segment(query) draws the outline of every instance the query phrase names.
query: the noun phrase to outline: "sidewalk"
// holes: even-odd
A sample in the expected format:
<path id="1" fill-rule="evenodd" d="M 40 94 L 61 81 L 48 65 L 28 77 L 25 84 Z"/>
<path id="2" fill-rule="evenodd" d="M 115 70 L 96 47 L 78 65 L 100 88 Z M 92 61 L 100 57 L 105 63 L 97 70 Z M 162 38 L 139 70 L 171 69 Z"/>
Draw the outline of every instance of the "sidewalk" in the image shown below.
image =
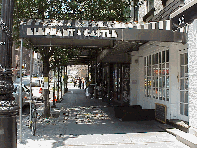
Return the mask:
<path id="1" fill-rule="evenodd" d="M 110 148 L 113 147 L 119 147 L 123 148 L 136 147 L 142 148 L 149 147 L 159 147 L 186 148 L 188 147 L 175 139 L 177 138 L 158 127 L 161 124 L 153 120 L 154 121 L 125 121 L 123 122 L 115 118 L 113 108 L 111 107 L 107 107 L 107 104 L 101 100 L 96 99 L 87 99 L 85 96 L 85 90 L 76 89 L 69 89 L 68 93 L 65 94 L 62 102 L 56 104 L 57 108 L 53 109 L 52 112 L 56 112 L 59 117 L 57 118 L 42 119 L 42 118 L 38 120 L 37 127 L 36 136 L 32 136 L 30 130 L 26 126 L 26 122 L 28 117 L 23 118 L 23 126 L 22 130 L 23 136 L 23 144 L 19 143 L 19 135 L 18 138 L 18 148 L 43 147 L 50 148 L 80 148 L 99 147 L 97 148 L 106 147 Z M 43 107 L 42 105 L 39 110 L 42 111 Z"/>

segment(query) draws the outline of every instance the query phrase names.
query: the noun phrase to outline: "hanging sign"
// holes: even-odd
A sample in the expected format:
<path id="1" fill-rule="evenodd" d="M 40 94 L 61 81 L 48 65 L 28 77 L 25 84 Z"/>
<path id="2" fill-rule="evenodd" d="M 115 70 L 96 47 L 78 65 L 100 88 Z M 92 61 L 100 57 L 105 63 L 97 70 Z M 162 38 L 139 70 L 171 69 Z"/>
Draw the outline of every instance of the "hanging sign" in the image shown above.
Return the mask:
<path id="1" fill-rule="evenodd" d="M 103 21 L 98 22 L 94 22 L 82 21 L 83 22 L 75 21 L 65 21 L 61 22 L 61 20 L 57 22 L 44 21 L 34 20 L 30 20 L 26 22 L 22 22 L 20 26 L 20 37 L 30 38 L 33 37 L 39 37 L 45 38 L 43 37 L 52 38 L 72 38 L 76 39 L 91 38 L 98 38 L 115 39 L 121 36 L 122 34 L 121 29 L 125 27 L 124 23 L 112 22 L 101 22 Z"/>
<path id="2" fill-rule="evenodd" d="M 42 89 L 48 89 L 48 77 L 44 77 L 44 88 Z"/>
<path id="3" fill-rule="evenodd" d="M 98 29 L 93 30 L 87 29 L 77 29 L 73 28 L 67 29 L 48 28 L 26 28 L 27 36 L 33 36 L 31 35 L 40 36 L 48 36 L 46 35 L 53 36 L 71 37 L 74 36 L 82 36 L 89 37 L 87 36 L 94 37 L 100 37 L 117 38 L 118 36 L 116 30 Z"/>

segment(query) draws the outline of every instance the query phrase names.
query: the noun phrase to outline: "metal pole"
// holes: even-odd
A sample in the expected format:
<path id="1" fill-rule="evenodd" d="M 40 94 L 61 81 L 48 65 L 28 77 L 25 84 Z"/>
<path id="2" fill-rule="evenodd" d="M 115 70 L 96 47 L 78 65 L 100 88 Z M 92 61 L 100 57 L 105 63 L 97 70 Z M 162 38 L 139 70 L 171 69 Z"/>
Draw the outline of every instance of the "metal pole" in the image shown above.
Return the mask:
<path id="1" fill-rule="evenodd" d="M 50 107 L 54 108 L 56 107 L 55 104 L 55 75 L 56 69 L 54 67 L 54 81 L 53 94 L 53 106 Z"/>
<path id="2" fill-rule="evenodd" d="M 20 108 L 19 113 L 20 127 L 20 142 L 22 142 L 22 60 L 23 46 L 23 39 L 21 39 L 21 43 L 20 58 L 20 95 L 19 99 L 20 97 L 19 102 L 19 106 Z"/>
<path id="3" fill-rule="evenodd" d="M 94 96 L 96 100 L 97 97 L 97 59 L 96 57 L 95 64 L 95 85 Z"/>
<path id="4" fill-rule="evenodd" d="M 60 80 L 61 80 L 60 84 L 61 96 L 61 101 L 62 99 L 62 65 L 60 68 L 60 73 L 61 71 L 60 76 Z"/>
<path id="5" fill-rule="evenodd" d="M 31 106 L 32 96 L 32 86 L 31 88 L 32 84 L 32 69 L 33 65 L 32 67 L 33 61 L 33 51 L 31 47 L 30 56 L 30 122 L 32 120 L 32 116 L 31 111 L 32 109 L 31 108 L 32 104 Z"/>
<path id="6" fill-rule="evenodd" d="M 63 68 L 63 79 L 64 77 L 63 82 L 63 89 L 64 95 L 66 93 L 65 90 L 65 80 L 64 82 L 65 78 L 65 65 Z"/>
<path id="7" fill-rule="evenodd" d="M 89 80 L 89 74 L 90 68 L 88 63 L 88 74 L 87 78 L 88 76 L 88 82 Z"/>
<path id="8" fill-rule="evenodd" d="M 57 100 L 59 103 L 59 81 L 60 83 L 59 77 L 60 67 L 58 65 L 58 77 L 57 81 L 58 79 L 57 84 Z"/>
<path id="9" fill-rule="evenodd" d="M 66 78 L 68 78 L 67 71 L 67 64 L 66 67 Z M 66 92 L 68 87 L 67 85 L 68 79 L 66 82 Z"/>

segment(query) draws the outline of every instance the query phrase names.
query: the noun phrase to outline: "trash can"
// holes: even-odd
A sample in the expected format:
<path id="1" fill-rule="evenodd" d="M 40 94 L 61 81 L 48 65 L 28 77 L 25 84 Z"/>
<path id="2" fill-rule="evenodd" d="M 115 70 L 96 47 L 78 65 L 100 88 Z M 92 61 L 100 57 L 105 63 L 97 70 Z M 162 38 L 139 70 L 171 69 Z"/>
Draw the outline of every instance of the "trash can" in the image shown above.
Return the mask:
<path id="1" fill-rule="evenodd" d="M 0 147 L 3 148 L 17 148 L 17 127 L 16 118 L 17 110 L 11 109 L 13 110 L 0 110 Z"/>

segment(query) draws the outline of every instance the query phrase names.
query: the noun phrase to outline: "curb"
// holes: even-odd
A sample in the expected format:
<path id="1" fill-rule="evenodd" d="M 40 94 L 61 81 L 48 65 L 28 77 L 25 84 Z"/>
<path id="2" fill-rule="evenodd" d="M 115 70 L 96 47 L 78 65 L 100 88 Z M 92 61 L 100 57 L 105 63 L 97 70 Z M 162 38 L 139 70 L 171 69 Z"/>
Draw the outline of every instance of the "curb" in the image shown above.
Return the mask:
<path id="1" fill-rule="evenodd" d="M 171 134 L 176 137 L 177 140 L 188 146 L 192 148 L 197 148 L 197 137 L 189 133 L 186 133 L 180 130 L 175 128 L 172 126 L 166 124 L 162 124 L 157 126 L 164 130 L 170 134 Z"/>

